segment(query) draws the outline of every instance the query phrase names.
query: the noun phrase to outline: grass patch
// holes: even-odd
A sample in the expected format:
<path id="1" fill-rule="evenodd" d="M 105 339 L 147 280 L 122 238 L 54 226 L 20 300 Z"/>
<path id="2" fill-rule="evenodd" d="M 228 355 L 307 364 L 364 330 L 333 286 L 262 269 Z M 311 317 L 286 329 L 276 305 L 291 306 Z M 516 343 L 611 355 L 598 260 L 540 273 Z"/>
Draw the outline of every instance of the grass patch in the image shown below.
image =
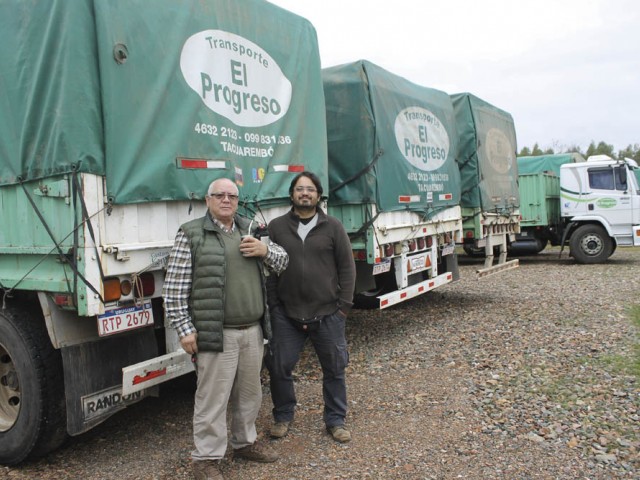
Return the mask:
<path id="1" fill-rule="evenodd" d="M 635 327 L 636 331 L 632 340 L 630 355 L 605 355 L 600 359 L 615 372 L 633 376 L 640 381 L 640 305 L 635 305 L 630 308 L 629 315 L 631 322 Z"/>

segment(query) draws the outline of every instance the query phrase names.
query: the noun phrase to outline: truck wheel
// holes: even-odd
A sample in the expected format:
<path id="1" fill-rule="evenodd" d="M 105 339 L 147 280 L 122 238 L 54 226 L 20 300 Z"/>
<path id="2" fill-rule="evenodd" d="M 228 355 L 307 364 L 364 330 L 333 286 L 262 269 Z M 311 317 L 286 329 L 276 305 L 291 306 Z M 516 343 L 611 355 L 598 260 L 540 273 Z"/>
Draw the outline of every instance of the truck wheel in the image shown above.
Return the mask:
<path id="1" fill-rule="evenodd" d="M 612 251 L 612 241 L 605 230 L 597 225 L 587 224 L 578 227 L 571 237 L 570 244 L 571 253 L 577 262 L 583 264 L 605 263 Z"/>
<path id="2" fill-rule="evenodd" d="M 29 457 L 33 458 L 41 456 L 62 445 L 67 437 L 66 428 L 66 413 L 64 393 L 64 384 L 61 355 L 52 347 L 43 320 L 33 313 L 13 308 L 0 309 L 0 464 L 10 465 L 18 463 Z"/>
<path id="3" fill-rule="evenodd" d="M 361 309 L 374 309 L 379 308 L 380 302 L 377 297 L 396 289 L 397 288 L 395 278 L 393 271 L 376 276 L 376 288 L 366 291 L 360 292 L 354 295 L 354 307 Z"/>

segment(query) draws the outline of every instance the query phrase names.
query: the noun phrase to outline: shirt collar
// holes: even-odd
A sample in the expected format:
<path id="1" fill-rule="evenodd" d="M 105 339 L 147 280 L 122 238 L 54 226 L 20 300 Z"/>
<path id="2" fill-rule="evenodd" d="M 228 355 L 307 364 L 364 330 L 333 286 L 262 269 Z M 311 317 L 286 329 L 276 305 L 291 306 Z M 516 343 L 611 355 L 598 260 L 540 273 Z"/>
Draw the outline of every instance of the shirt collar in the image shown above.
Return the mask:
<path id="1" fill-rule="evenodd" d="M 230 233 L 234 233 L 235 229 L 235 219 L 233 222 L 231 226 L 231 228 L 227 228 L 224 224 L 213 216 L 210 211 L 207 211 L 207 214 L 213 223 L 225 233 L 230 234 Z"/>

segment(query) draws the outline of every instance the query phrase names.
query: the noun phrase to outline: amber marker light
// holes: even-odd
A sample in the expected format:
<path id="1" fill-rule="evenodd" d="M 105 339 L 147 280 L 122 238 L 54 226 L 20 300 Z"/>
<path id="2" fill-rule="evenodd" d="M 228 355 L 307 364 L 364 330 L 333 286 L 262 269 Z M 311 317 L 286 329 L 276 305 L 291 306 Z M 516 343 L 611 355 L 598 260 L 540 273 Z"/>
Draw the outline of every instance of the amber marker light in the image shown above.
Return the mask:
<path id="1" fill-rule="evenodd" d="M 133 287 L 131 281 L 127 280 L 123 280 L 120 284 L 120 289 L 123 296 L 128 296 L 131 292 Z"/>
<path id="2" fill-rule="evenodd" d="M 103 281 L 104 299 L 105 302 L 109 302 L 118 300 L 121 296 L 121 291 L 120 282 L 118 278 L 108 278 Z"/>

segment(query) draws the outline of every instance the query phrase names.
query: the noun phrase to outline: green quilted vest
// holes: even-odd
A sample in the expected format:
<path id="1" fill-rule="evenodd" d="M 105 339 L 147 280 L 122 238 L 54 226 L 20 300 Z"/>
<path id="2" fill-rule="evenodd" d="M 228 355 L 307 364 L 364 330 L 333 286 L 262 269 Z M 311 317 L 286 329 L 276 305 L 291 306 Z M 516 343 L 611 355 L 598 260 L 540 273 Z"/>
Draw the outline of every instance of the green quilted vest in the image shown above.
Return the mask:
<path id="1" fill-rule="evenodd" d="M 225 259 L 224 242 L 210 218 L 205 216 L 186 223 L 180 227 L 189 239 L 192 258 L 193 275 L 190 302 L 192 320 L 198 333 L 198 351 L 223 351 L 223 336 L 225 289 Z M 262 277 L 263 293 L 265 300 L 265 315 L 262 322 L 263 331 L 266 338 L 271 339 L 271 329 L 270 320 L 266 303 L 266 291 Z M 235 217 L 236 225 L 242 234 L 246 233 L 250 221 L 240 217 Z"/>

